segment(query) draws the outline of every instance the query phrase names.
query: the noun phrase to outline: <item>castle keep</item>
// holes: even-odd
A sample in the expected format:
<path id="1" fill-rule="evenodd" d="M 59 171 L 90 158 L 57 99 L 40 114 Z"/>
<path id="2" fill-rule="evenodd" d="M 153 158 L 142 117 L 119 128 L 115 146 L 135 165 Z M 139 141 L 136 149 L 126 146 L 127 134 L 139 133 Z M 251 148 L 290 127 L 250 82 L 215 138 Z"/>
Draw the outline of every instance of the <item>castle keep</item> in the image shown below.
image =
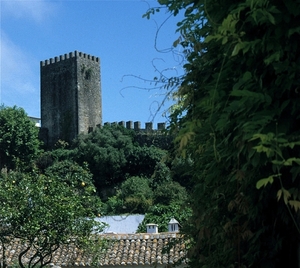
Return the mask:
<path id="1" fill-rule="evenodd" d="M 76 51 L 71 53 L 40 62 L 41 82 L 41 125 L 43 129 L 42 138 L 46 145 L 53 146 L 58 139 L 70 141 L 76 137 L 79 133 L 87 133 L 102 124 L 101 84 L 100 71 L 100 58 Z"/>

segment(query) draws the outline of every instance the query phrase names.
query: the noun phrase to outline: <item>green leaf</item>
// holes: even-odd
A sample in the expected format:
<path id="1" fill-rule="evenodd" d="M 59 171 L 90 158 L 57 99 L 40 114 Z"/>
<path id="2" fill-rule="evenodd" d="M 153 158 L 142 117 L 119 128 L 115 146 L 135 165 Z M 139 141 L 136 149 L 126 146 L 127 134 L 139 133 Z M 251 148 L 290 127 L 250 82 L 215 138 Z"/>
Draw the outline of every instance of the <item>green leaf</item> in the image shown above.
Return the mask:
<path id="1" fill-rule="evenodd" d="M 187 16 L 191 13 L 193 12 L 194 8 L 192 7 L 188 7 L 185 12 L 185 16 Z"/>
<path id="2" fill-rule="evenodd" d="M 277 200 L 279 201 L 282 195 L 282 189 L 280 189 L 279 191 L 278 189 L 277 196 Z"/>
<path id="3" fill-rule="evenodd" d="M 179 44 L 181 40 L 180 36 L 178 39 L 173 42 L 173 46 L 176 47 L 177 47 L 178 43 Z"/>
<path id="4" fill-rule="evenodd" d="M 300 165 L 300 159 L 298 158 L 292 157 L 294 158 L 290 158 L 284 161 L 283 165 L 286 166 L 292 166 L 294 161 L 296 163 L 299 165 Z"/>
<path id="5" fill-rule="evenodd" d="M 280 51 L 277 51 L 264 60 L 265 64 L 268 65 L 274 62 L 278 62 L 280 59 Z"/>
<path id="6" fill-rule="evenodd" d="M 289 200 L 288 203 L 295 211 L 296 213 L 300 208 L 300 201 L 296 200 Z"/>
<path id="7" fill-rule="evenodd" d="M 276 21 L 275 23 L 275 19 L 273 15 L 268 12 L 266 13 L 268 18 L 271 23 L 275 25 Z"/>
<path id="8" fill-rule="evenodd" d="M 231 56 L 236 56 L 238 54 L 242 47 L 241 43 L 237 43 L 234 48 L 232 52 Z"/>
<path id="9" fill-rule="evenodd" d="M 289 29 L 288 33 L 288 37 L 289 37 L 295 33 L 297 33 L 299 36 L 300 32 L 300 26 L 297 27 Z"/>
<path id="10" fill-rule="evenodd" d="M 279 165 L 279 166 L 283 165 L 284 161 L 274 160 L 270 162 L 273 163 L 275 165 Z"/>
<path id="11" fill-rule="evenodd" d="M 273 175 L 271 176 L 270 176 L 267 178 L 262 179 L 258 181 L 257 180 L 256 187 L 258 189 L 259 189 L 264 186 L 264 187 L 268 184 L 270 183 L 271 184 L 273 183 L 274 179 L 273 177 L 275 176 Z"/>
<path id="12" fill-rule="evenodd" d="M 291 167 L 290 171 L 292 175 L 292 180 L 293 182 L 299 177 L 300 173 L 300 166 L 294 166 L 292 167 Z"/>
<path id="13" fill-rule="evenodd" d="M 243 75 L 243 78 L 242 78 L 244 82 L 245 82 L 251 79 L 252 77 L 252 75 L 250 71 L 246 71 Z"/>
<path id="14" fill-rule="evenodd" d="M 275 152 L 272 148 L 264 146 L 264 145 L 261 144 L 252 148 L 254 149 L 259 153 L 263 152 L 266 153 L 267 157 L 271 157 L 273 156 Z"/>
<path id="15" fill-rule="evenodd" d="M 284 147 L 288 147 L 292 149 L 297 145 L 300 145 L 300 141 L 295 141 L 297 142 L 291 142 L 282 144 L 281 146 Z"/>
<path id="16" fill-rule="evenodd" d="M 226 35 L 222 40 L 222 45 L 226 44 L 228 41 L 228 37 Z"/>
<path id="17" fill-rule="evenodd" d="M 231 96 L 240 97 L 254 98 L 261 101 L 265 101 L 265 98 L 264 94 L 251 91 L 245 89 L 241 90 L 238 90 L 233 88 L 233 89 L 230 94 Z"/>
<path id="18" fill-rule="evenodd" d="M 216 39 L 216 37 L 212 35 L 210 35 L 206 37 L 204 41 L 206 43 L 208 43 L 212 40 Z"/>
<path id="19" fill-rule="evenodd" d="M 289 203 L 288 202 L 288 200 L 291 196 L 290 192 L 287 190 L 283 188 L 282 189 L 284 201 L 285 204 Z"/>

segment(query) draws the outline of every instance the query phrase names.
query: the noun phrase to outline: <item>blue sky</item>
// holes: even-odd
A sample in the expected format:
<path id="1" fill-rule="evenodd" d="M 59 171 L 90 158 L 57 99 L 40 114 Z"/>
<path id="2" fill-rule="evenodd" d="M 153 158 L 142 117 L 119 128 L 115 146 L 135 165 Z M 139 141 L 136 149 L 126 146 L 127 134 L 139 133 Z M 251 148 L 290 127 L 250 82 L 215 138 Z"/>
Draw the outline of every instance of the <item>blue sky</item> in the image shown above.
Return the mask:
<path id="1" fill-rule="evenodd" d="M 176 23 L 181 17 L 171 18 L 164 22 L 170 15 L 163 10 L 149 20 L 142 18 L 149 6 L 154 7 L 159 6 L 156 1 L 125 0 L 121 1 L 108 1 L 96 0 L 92 1 L 66 0 L 61 1 L 43 0 L 33 0 L 29 1 L 21 0 L 1 0 L 1 49 L 0 53 L 1 61 L 1 80 L 0 103 L 10 106 L 16 105 L 25 109 L 29 116 L 40 117 L 40 62 L 47 59 L 77 50 L 89 54 L 100 57 L 101 63 L 103 122 L 128 121 L 141 121 L 142 125 L 146 122 L 153 121 L 156 129 L 156 123 L 168 121 L 162 114 L 170 105 L 168 101 L 156 115 L 158 105 L 163 99 L 165 91 L 161 89 L 153 89 L 154 85 L 146 82 L 141 78 L 150 79 L 160 74 L 155 69 L 161 70 L 168 69 L 165 73 L 168 77 L 182 73 L 181 54 L 180 48 L 170 51 L 172 44 L 180 35 L 175 33 Z M 162 26 L 156 38 L 157 29 L 161 24 Z"/>

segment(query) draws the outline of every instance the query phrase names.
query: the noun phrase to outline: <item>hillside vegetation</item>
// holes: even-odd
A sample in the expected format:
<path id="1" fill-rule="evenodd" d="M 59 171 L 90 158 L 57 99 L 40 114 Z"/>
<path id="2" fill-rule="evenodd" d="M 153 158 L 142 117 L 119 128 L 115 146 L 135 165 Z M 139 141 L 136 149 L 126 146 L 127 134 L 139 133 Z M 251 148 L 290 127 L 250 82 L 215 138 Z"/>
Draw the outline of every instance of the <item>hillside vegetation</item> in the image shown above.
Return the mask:
<path id="1" fill-rule="evenodd" d="M 1 155 L 2 179 L 10 178 L 14 172 L 18 172 L 20 177 L 35 179 L 36 175 L 46 180 L 50 179 L 56 182 L 68 180 L 67 185 L 71 187 L 79 187 L 83 189 L 90 189 L 98 200 L 98 209 L 94 216 L 101 215 L 132 214 L 138 213 L 147 215 L 139 231 L 145 232 L 145 223 L 154 222 L 160 225 L 160 231 L 166 231 L 168 222 L 173 215 L 180 223 L 186 220 L 190 210 L 186 208 L 188 203 L 187 184 L 187 178 L 183 173 L 181 177 L 179 172 L 184 172 L 182 168 L 185 164 L 183 160 L 170 158 L 170 154 L 166 148 L 171 148 L 172 138 L 164 133 L 141 133 L 130 130 L 118 125 L 104 126 L 88 134 L 80 135 L 70 144 L 62 140 L 57 141 L 54 149 L 44 150 L 38 139 L 38 130 L 28 118 L 25 112 L 20 108 L 1 107 L 0 116 L 2 123 L 0 130 L 3 134 L 0 140 Z M 83 177 L 90 176 L 91 181 L 87 182 Z"/>

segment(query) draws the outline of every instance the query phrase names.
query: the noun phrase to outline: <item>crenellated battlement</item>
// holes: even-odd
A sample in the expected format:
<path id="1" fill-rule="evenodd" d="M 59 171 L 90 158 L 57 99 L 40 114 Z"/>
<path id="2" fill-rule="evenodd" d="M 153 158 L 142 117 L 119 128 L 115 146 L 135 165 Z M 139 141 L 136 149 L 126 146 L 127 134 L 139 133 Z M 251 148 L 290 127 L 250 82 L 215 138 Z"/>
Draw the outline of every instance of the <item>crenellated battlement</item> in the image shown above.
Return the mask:
<path id="1" fill-rule="evenodd" d="M 126 121 L 128 122 L 122 121 L 118 122 L 107 122 L 103 124 L 106 125 L 120 125 L 128 129 L 130 129 L 140 131 L 151 131 L 156 130 L 160 131 L 165 130 L 166 126 L 166 124 L 164 123 L 157 123 L 157 129 L 153 129 L 153 123 L 151 122 L 146 122 L 145 125 L 145 129 L 141 128 L 141 122 L 139 121 L 134 121 L 136 122 L 130 121 Z"/>
<path id="2" fill-rule="evenodd" d="M 111 122 L 113 123 L 107 122 L 103 124 L 106 125 L 119 125 L 124 127 L 135 132 L 134 138 L 134 142 L 136 142 L 141 146 L 155 146 L 161 148 L 159 149 L 167 150 L 171 148 L 172 143 L 173 139 L 173 136 L 165 132 L 166 127 L 166 123 L 157 123 L 157 129 L 153 129 L 153 124 L 154 123 L 150 122 L 145 123 L 145 128 L 141 128 L 141 122 L 139 121 L 134 122 L 132 121 L 122 121 L 118 122 Z M 100 124 L 99 126 L 96 127 L 100 127 Z"/>
<path id="3" fill-rule="evenodd" d="M 85 58 L 92 61 L 99 62 L 101 62 L 100 61 L 99 57 L 92 56 L 92 55 L 76 51 L 68 53 L 67 53 L 63 55 L 58 56 L 53 58 L 48 59 L 50 60 L 40 61 L 40 65 L 41 67 L 49 65 L 55 63 L 70 59 L 71 58 L 76 58 L 78 57 Z"/>

